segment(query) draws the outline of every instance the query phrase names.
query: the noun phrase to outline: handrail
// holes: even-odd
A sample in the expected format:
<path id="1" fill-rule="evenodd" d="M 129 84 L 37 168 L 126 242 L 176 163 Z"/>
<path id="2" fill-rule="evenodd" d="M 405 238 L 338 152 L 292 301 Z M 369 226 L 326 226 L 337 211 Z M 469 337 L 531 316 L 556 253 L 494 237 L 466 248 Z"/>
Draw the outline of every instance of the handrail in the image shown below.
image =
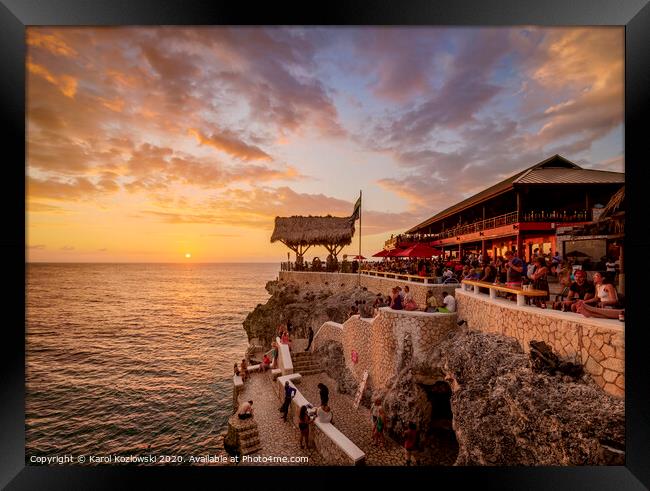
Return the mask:
<path id="1" fill-rule="evenodd" d="M 366 270 L 362 270 L 361 273 L 368 276 L 389 277 L 396 279 L 406 278 L 407 281 L 415 283 L 433 284 L 437 284 L 438 277 L 432 276 L 422 276 L 390 271 Z"/>
<path id="2" fill-rule="evenodd" d="M 462 280 L 461 285 L 464 290 L 469 291 L 473 288 L 474 294 L 480 294 L 479 288 L 485 288 L 489 289 L 489 295 L 492 299 L 496 298 L 496 292 L 499 291 L 514 294 L 516 294 L 518 306 L 526 306 L 526 299 L 530 297 L 544 297 L 548 296 L 548 292 L 534 289 L 526 290 L 520 287 L 509 286 L 487 282 L 472 280 Z"/>

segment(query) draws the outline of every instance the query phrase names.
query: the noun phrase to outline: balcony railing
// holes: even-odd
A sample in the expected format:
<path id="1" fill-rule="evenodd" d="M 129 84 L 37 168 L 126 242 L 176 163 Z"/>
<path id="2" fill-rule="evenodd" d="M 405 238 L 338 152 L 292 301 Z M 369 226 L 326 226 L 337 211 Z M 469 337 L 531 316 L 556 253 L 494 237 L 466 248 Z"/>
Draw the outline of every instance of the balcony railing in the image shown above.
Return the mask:
<path id="1" fill-rule="evenodd" d="M 531 210 L 521 213 L 513 212 L 468 224 L 460 225 L 436 234 L 418 234 L 401 236 L 401 240 L 426 240 L 424 241 L 436 240 L 484 231 L 515 223 L 524 222 L 582 222 L 591 220 L 590 211 L 586 210 Z"/>

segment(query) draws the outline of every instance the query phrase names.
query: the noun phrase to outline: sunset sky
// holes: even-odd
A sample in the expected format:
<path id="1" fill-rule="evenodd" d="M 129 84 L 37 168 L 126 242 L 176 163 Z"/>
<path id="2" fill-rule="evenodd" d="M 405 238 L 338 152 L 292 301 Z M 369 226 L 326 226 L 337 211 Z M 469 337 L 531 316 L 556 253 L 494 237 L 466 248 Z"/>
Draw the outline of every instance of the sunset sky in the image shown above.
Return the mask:
<path id="1" fill-rule="evenodd" d="M 27 33 L 27 253 L 29 261 L 120 262 L 229 262 L 286 260 L 286 246 L 269 243 L 275 216 L 310 215 L 350 216 L 360 188 L 363 192 L 363 254 L 368 256 L 382 248 L 385 239 L 514 173 L 557 153 L 587 168 L 624 171 L 624 28 L 199 28 L 27 28 Z M 324 259 L 328 253 L 321 246 L 306 253 Z M 359 239 L 342 252 L 357 253 Z"/>

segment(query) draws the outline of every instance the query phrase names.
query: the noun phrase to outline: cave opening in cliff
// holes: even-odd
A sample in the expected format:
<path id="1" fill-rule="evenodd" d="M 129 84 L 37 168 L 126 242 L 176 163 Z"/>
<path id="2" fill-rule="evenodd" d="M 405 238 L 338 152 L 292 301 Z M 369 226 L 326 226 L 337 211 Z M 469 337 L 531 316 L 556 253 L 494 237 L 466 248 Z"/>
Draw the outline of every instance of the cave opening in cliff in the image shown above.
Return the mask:
<path id="1" fill-rule="evenodd" d="M 441 465 L 453 465 L 458 455 L 458 444 L 452 423 L 453 419 L 453 414 L 451 406 L 451 399 L 452 393 L 451 388 L 447 382 L 443 381 L 439 381 L 431 385 L 424 385 L 422 386 L 426 393 L 431 406 L 431 418 L 429 428 L 425 439 L 428 443 L 429 451 L 434 453 L 432 456 L 437 463 Z"/>

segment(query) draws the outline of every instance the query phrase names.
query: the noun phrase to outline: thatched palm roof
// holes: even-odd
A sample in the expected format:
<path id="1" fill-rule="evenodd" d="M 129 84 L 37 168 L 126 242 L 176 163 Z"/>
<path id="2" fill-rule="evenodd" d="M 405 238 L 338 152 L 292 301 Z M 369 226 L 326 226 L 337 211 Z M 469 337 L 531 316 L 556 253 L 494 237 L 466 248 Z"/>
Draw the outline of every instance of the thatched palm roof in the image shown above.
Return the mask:
<path id="1" fill-rule="evenodd" d="M 276 217 L 274 230 L 270 242 L 280 241 L 289 246 L 306 245 L 347 245 L 351 244 L 355 230 L 353 217 L 311 216 L 294 216 L 290 217 Z"/>
<path id="2" fill-rule="evenodd" d="M 619 209 L 623 203 L 625 196 L 625 186 L 623 186 L 614 194 L 603 210 L 599 218 L 599 221 L 603 220 L 609 217 L 615 213 Z"/>

